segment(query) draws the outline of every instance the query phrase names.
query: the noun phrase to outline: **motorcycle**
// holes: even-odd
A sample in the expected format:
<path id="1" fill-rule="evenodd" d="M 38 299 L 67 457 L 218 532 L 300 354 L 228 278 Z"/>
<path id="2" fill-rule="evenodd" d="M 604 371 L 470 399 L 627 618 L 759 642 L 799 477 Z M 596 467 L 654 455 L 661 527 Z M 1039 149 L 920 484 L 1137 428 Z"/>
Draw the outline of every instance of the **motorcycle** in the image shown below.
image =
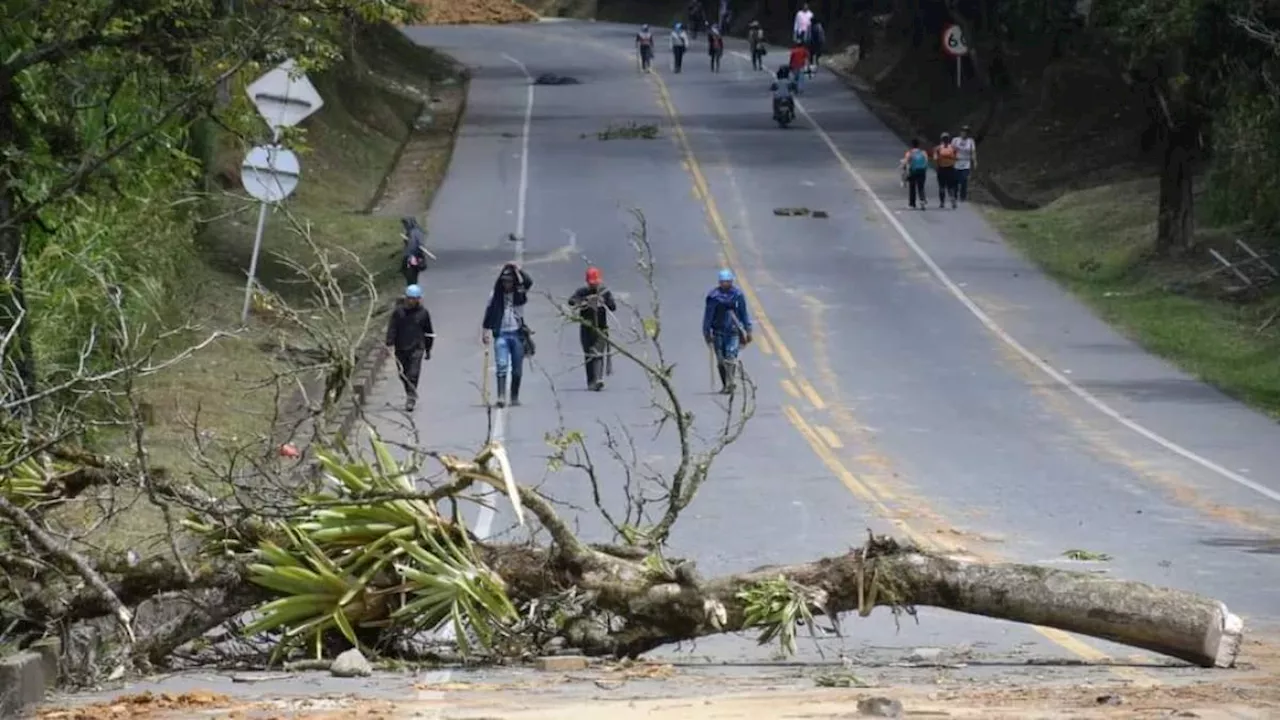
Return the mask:
<path id="1" fill-rule="evenodd" d="M 795 106 L 793 98 L 785 98 L 787 99 L 776 100 L 774 104 L 773 118 L 778 124 L 780 128 L 786 128 L 795 118 Z"/>

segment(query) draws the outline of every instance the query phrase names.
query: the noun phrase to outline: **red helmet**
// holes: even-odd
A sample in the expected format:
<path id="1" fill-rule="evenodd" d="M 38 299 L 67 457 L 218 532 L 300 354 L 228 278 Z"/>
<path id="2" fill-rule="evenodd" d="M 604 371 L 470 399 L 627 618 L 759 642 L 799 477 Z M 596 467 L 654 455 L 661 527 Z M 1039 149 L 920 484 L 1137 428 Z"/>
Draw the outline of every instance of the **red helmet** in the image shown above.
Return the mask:
<path id="1" fill-rule="evenodd" d="M 586 276 L 586 282 L 593 285 L 600 284 L 602 277 L 601 271 L 595 267 L 589 267 L 586 271 L 585 278 Z"/>

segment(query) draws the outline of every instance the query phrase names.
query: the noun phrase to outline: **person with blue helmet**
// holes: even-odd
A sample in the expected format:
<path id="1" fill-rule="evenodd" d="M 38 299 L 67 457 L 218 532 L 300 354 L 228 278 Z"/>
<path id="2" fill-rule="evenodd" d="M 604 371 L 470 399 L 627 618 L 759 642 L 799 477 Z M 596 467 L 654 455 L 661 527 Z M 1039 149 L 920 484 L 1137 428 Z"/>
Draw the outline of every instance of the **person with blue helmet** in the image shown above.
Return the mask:
<path id="1" fill-rule="evenodd" d="M 689 44 L 689 38 L 682 23 L 676 23 L 670 36 L 670 46 L 673 56 L 673 71 L 679 74 L 682 70 L 682 63 Z"/>
<path id="2" fill-rule="evenodd" d="M 735 387 L 735 373 L 740 346 L 751 343 L 752 324 L 744 293 L 735 285 L 733 272 L 723 268 L 719 273 L 719 283 L 706 295 L 702 327 L 702 333 L 707 344 L 713 348 L 717 360 L 719 374 L 722 384 L 721 392 L 727 394 L 732 393 Z"/>
<path id="3" fill-rule="evenodd" d="M 412 284 L 406 287 L 403 299 L 391 314 L 386 337 L 386 345 L 392 348 L 406 396 L 406 411 L 412 411 L 416 404 L 418 383 L 423 360 L 429 360 L 434 341 L 434 333 L 430 314 L 421 301 L 422 291 L 419 285 Z"/>

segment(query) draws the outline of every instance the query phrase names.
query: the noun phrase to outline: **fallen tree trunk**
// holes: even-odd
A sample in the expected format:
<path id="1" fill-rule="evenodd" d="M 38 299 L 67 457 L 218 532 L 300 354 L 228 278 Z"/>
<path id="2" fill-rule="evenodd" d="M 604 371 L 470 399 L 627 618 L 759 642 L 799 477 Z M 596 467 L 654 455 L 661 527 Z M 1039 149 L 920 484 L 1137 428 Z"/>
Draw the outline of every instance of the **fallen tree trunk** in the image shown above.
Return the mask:
<path id="1" fill-rule="evenodd" d="M 751 630 L 746 593 L 781 577 L 803 592 L 814 615 L 868 614 L 877 606 L 912 612 L 918 605 L 1059 629 L 1152 651 L 1204 667 L 1232 667 L 1236 661 L 1244 631 L 1242 621 L 1217 600 L 1182 591 L 1034 565 L 983 563 L 921 551 L 888 538 L 872 538 L 865 546 L 846 554 L 795 565 L 769 567 L 702 581 L 691 563 L 668 559 L 668 572 L 658 574 L 631 549 L 577 544 L 570 550 L 507 545 L 479 545 L 482 560 L 504 579 L 512 601 L 545 601 L 570 587 L 591 598 L 584 613 L 564 625 L 565 640 L 587 654 L 634 657 L 661 646 L 715 634 Z M 133 605 L 158 594 L 194 586 L 175 567 L 148 563 L 138 567 L 109 569 L 108 576 L 126 604 Z M 247 582 L 235 561 L 203 569 L 194 587 L 218 587 L 230 597 L 260 597 L 261 589 Z M 156 633 L 142 653 L 154 664 L 191 637 L 180 632 Z M 80 601 L 63 604 L 62 621 L 111 614 L 109 604 Z"/>
<path id="2" fill-rule="evenodd" d="M 1243 622 L 1220 601 L 1183 591 L 1077 572 L 1017 564 L 987 564 L 924 552 L 879 537 L 852 553 L 797 565 L 773 567 L 701 582 L 688 569 L 658 582 L 638 563 L 589 550 L 591 556 L 573 563 L 579 567 L 548 571 L 547 563 L 534 563 L 524 549 L 518 562 L 497 563 L 514 588 L 522 592 L 581 570 L 578 587 L 597 594 L 597 605 L 624 620 L 621 631 L 585 633 L 569 638 L 591 653 L 634 656 L 666 644 L 714 634 L 749 630 L 747 605 L 740 594 L 780 576 L 812 592 L 814 614 L 869 613 L 874 606 L 907 609 L 924 606 L 1059 629 L 1148 650 L 1205 667 L 1233 667 L 1243 638 Z M 719 623 L 711 617 L 717 607 L 724 609 Z"/>

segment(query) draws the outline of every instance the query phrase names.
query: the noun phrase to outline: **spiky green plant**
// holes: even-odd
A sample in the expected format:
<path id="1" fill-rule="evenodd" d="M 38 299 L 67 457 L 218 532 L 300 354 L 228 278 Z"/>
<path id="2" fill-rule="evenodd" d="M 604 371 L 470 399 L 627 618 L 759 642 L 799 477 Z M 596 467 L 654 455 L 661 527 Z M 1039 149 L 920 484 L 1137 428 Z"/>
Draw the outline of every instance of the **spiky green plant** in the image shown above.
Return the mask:
<path id="1" fill-rule="evenodd" d="M 276 655 L 310 639 L 319 655 L 324 634 L 336 629 L 352 644 L 359 647 L 356 628 L 384 627 L 387 631 L 437 629 L 450 622 L 463 653 L 470 651 L 469 632 L 488 648 L 499 628 L 519 618 L 500 577 L 483 564 L 460 521 L 447 519 L 427 500 L 405 497 L 416 492 L 408 469 L 393 458 L 387 445 L 370 432 L 375 463 L 344 461 L 331 452 L 317 452 L 330 490 L 302 499 L 313 508 L 306 516 L 283 527 L 288 546 L 263 540 L 257 550 L 260 561 L 250 566 L 250 580 L 284 596 L 259 607 L 262 617 L 244 630 L 249 635 L 284 629 Z"/>

